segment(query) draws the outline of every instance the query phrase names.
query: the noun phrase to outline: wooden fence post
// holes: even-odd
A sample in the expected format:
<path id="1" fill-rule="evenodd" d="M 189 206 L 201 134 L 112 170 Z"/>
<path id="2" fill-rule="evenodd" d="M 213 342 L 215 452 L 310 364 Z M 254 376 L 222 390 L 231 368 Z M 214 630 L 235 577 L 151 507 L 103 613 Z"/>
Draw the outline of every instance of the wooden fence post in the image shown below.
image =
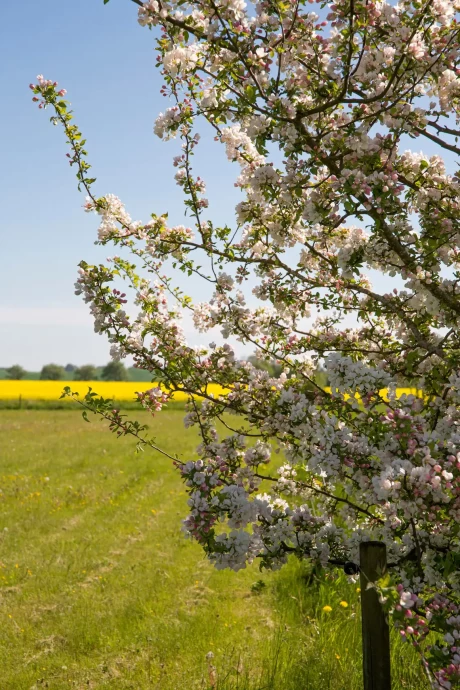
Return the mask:
<path id="1" fill-rule="evenodd" d="M 370 541 L 360 543 L 360 578 L 362 613 L 362 635 L 364 690 L 391 690 L 390 650 L 389 627 L 385 614 L 379 601 L 379 596 L 374 588 L 367 588 L 368 584 L 378 581 L 386 572 L 387 567 L 386 556 L 386 547 L 382 542 Z"/>

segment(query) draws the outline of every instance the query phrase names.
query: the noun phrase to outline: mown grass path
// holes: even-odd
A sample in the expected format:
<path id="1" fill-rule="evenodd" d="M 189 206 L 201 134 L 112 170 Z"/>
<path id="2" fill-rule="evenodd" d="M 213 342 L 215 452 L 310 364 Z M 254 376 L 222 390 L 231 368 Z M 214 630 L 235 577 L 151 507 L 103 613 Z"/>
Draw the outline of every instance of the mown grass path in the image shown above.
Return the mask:
<path id="1" fill-rule="evenodd" d="M 80 689 L 191 690 L 196 688 L 298 690 L 359 690 L 360 678 L 358 592 L 344 577 L 334 584 L 326 579 L 307 585 L 302 568 L 294 562 L 277 574 L 260 574 L 256 565 L 240 573 L 217 572 L 205 560 L 200 548 L 184 538 L 179 525 L 186 512 L 186 493 L 169 460 L 151 453 L 136 454 L 131 439 L 117 439 L 97 420 L 87 425 L 75 411 L 18 411 L 0 411 L 0 690 Z M 183 457 L 192 457 L 197 441 L 194 431 L 184 431 L 181 411 L 174 410 L 160 415 L 150 423 L 160 445 L 173 454 L 179 449 Z M 396 688 L 424 688 L 423 681 L 409 648 L 395 645 Z M 211 650 L 214 654 L 215 675 L 204 656 Z"/>

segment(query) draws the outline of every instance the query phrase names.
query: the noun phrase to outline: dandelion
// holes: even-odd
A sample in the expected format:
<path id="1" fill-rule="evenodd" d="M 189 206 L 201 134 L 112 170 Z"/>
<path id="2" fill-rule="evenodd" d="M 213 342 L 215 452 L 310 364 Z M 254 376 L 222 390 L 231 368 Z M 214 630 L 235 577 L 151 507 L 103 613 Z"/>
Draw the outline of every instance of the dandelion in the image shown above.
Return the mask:
<path id="1" fill-rule="evenodd" d="M 328 605 L 324 606 L 322 610 L 327 613 L 331 612 L 332 611 L 332 607 Z"/>
<path id="2" fill-rule="evenodd" d="M 340 604 L 343 608 L 347 608 L 348 607 L 348 603 L 345 601 L 341 601 Z"/>

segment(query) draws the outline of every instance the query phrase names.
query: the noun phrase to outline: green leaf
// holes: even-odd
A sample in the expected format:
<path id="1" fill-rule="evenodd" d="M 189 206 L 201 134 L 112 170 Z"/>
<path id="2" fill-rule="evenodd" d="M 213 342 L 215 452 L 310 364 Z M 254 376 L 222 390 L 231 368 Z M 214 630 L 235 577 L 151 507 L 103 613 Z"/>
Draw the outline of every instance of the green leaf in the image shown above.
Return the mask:
<path id="1" fill-rule="evenodd" d="M 252 85 L 247 85 L 245 89 L 245 94 L 247 99 L 253 104 L 256 100 L 257 93 L 255 87 Z"/>

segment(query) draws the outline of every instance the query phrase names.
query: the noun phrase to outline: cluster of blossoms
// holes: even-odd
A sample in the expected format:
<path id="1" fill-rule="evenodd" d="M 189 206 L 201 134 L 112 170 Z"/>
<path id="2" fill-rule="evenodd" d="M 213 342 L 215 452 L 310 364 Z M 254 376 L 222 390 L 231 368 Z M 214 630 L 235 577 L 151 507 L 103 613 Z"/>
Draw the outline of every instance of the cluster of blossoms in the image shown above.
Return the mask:
<path id="1" fill-rule="evenodd" d="M 35 94 L 32 98 L 33 102 L 40 104 L 37 106 L 41 109 L 47 106 L 47 102 L 46 98 L 43 98 L 36 94 L 38 94 L 42 95 L 45 91 L 50 91 L 54 92 L 56 89 L 56 95 L 60 97 L 64 97 L 67 93 L 65 89 L 58 90 L 57 92 L 56 88 L 58 84 L 50 80 L 46 80 L 42 75 L 37 75 L 37 84 L 30 83 L 29 87 Z"/>
<path id="2" fill-rule="evenodd" d="M 176 137 L 183 147 L 174 160 L 176 181 L 183 193 L 190 226 L 169 227 L 167 217 L 153 215 L 146 224 L 132 220 L 116 196 L 96 197 L 78 130 L 56 84 L 40 78 L 32 87 L 38 105 L 54 108 L 54 122 L 63 124 L 71 150 L 68 156 L 88 197 L 87 208 L 100 216 L 99 243 L 118 247 L 110 266 L 82 264 L 76 289 L 90 305 L 97 331 L 108 336 L 115 357 L 131 356 L 139 367 L 161 374 L 166 388 L 190 395 L 185 423 L 201 435 L 197 461 L 176 461 L 189 493 L 190 514 L 184 525 L 218 567 L 240 569 L 256 558 L 266 568 L 279 568 L 291 554 L 328 568 L 347 561 L 359 562 L 359 544 L 370 539 L 385 542 L 391 567 L 391 589 L 385 596 L 394 624 L 420 651 L 428 677 L 437 690 L 460 685 L 460 171 L 457 164 L 460 130 L 460 53 L 458 0 L 338 1 L 315 2 L 266 0 L 213 2 L 138 0 L 140 25 L 151 28 L 156 37 L 164 94 L 172 104 L 155 122 L 155 133 L 163 139 Z M 205 182 L 193 172 L 192 159 L 200 137 L 193 131 L 199 118 L 206 120 L 238 171 L 234 182 L 244 196 L 235 209 L 235 222 L 218 228 L 206 214 Z M 197 348 L 188 345 L 177 318 L 187 308 L 198 331 L 220 330 L 223 343 Z M 226 340 L 231 337 L 254 350 L 259 360 L 276 360 L 283 372 L 279 378 L 238 358 Z M 197 305 L 174 281 L 180 273 L 208 283 L 209 299 Z M 168 395 L 155 389 L 138 398 L 150 410 L 160 409 Z M 124 291 L 110 284 L 124 280 L 135 289 L 136 314 L 130 316 Z M 324 363 L 331 388 L 319 387 L 314 373 Z M 408 140 L 430 147 L 430 154 L 406 150 Z M 214 397 L 209 384 L 221 384 L 227 394 Z M 400 395 L 397 389 L 411 385 L 415 394 Z"/>
<path id="3" fill-rule="evenodd" d="M 164 391 L 162 391 L 160 387 L 157 386 L 142 392 L 137 393 L 138 399 L 144 408 L 150 411 L 160 411 L 164 405 L 168 402 L 169 398 L 168 394 Z"/>

